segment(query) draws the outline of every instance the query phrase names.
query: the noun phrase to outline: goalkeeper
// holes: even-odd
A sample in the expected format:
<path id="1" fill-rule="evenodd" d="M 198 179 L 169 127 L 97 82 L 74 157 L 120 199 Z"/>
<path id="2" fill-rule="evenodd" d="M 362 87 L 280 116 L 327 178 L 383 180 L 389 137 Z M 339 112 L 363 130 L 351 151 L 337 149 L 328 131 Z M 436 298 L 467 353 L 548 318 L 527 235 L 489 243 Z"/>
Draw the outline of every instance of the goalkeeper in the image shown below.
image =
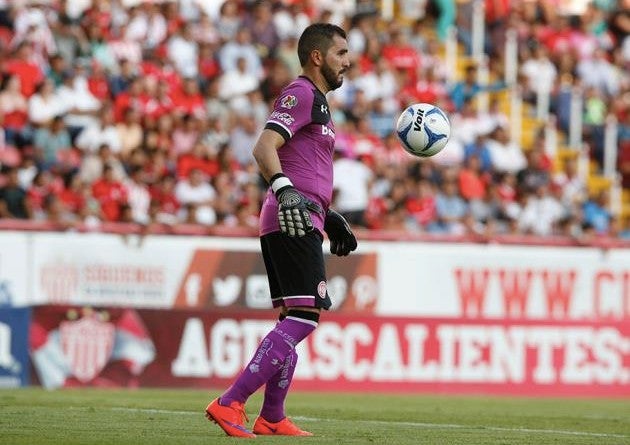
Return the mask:
<path id="1" fill-rule="evenodd" d="M 341 86 L 344 74 L 350 65 L 346 35 L 343 29 L 331 24 L 315 23 L 305 29 L 298 42 L 298 55 L 303 73 L 285 88 L 277 98 L 272 112 L 252 152 L 262 174 L 271 186 L 261 211 L 260 239 L 263 259 L 266 267 L 273 306 L 280 309 L 279 321 L 261 342 L 251 360 L 230 388 L 206 407 L 207 418 L 216 422 L 229 436 L 246 437 L 270 435 L 308 436 L 312 434 L 299 428 L 284 414 L 284 403 L 298 359 L 295 346 L 314 331 L 318 324 L 321 309 L 330 309 L 331 303 L 326 287 L 326 278 L 322 248 L 323 231 L 329 236 L 331 253 L 344 257 L 357 248 L 356 239 L 344 218 L 329 207 L 333 189 L 333 159 L 335 133 L 330 110 L 325 94 Z M 245 424 L 244 403 L 261 385 L 265 385 L 264 403 L 251 431 Z"/>

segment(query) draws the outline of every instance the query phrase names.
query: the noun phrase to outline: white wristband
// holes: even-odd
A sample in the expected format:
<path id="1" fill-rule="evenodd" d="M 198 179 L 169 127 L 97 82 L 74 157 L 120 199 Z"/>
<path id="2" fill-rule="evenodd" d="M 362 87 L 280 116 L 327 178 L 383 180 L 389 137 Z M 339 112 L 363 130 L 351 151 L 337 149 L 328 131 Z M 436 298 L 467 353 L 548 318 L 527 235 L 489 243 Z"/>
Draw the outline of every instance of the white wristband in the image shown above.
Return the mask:
<path id="1" fill-rule="evenodd" d="M 280 176 L 272 182 L 271 187 L 274 194 L 280 189 L 287 186 L 293 186 L 292 181 L 291 183 L 290 179 L 285 176 Z"/>

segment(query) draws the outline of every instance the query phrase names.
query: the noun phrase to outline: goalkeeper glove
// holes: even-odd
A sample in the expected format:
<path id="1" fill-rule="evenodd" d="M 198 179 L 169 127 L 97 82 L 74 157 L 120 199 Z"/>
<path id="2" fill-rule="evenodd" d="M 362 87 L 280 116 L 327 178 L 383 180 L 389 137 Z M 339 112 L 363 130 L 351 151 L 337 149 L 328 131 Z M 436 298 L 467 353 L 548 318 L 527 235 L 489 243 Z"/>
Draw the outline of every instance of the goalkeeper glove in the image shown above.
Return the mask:
<path id="1" fill-rule="evenodd" d="M 337 212 L 331 209 L 329 209 L 325 217 L 324 228 L 330 240 L 330 252 L 338 256 L 346 256 L 357 248 L 357 240 L 345 218 Z"/>
<path id="2" fill-rule="evenodd" d="M 278 213 L 278 219 L 281 231 L 291 237 L 301 237 L 313 230 L 313 225 L 309 211 L 321 212 L 320 206 L 306 198 L 295 188 L 290 180 L 283 173 L 278 173 L 271 178 L 271 186 L 279 204 Z"/>

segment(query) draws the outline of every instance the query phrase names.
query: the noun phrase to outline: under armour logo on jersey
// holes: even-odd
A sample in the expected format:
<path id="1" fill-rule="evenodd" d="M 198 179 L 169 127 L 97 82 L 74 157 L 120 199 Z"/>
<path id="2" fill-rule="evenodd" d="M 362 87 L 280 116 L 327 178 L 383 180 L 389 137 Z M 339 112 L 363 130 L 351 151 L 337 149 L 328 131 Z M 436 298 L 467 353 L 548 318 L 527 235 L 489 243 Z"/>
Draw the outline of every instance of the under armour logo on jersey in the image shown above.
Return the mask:
<path id="1" fill-rule="evenodd" d="M 325 114 L 328 114 L 328 106 L 322 104 L 320 108 L 321 112 Z"/>

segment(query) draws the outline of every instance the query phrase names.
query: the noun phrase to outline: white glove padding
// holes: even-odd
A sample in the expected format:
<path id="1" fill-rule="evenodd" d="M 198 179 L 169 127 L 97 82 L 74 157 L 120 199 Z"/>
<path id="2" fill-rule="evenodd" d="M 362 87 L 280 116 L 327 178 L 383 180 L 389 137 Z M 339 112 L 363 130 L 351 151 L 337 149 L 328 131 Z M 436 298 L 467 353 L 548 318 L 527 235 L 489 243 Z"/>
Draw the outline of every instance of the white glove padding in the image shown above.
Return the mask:
<path id="1" fill-rule="evenodd" d="M 321 211 L 317 205 L 303 196 L 292 184 L 286 176 L 280 174 L 274 176 L 271 184 L 279 204 L 278 211 L 278 220 L 281 231 L 291 237 L 301 237 L 312 231 L 314 227 L 311 218 L 310 211 Z M 281 187 L 274 187 L 274 184 L 281 184 Z M 279 178 L 281 179 L 276 183 Z"/>

